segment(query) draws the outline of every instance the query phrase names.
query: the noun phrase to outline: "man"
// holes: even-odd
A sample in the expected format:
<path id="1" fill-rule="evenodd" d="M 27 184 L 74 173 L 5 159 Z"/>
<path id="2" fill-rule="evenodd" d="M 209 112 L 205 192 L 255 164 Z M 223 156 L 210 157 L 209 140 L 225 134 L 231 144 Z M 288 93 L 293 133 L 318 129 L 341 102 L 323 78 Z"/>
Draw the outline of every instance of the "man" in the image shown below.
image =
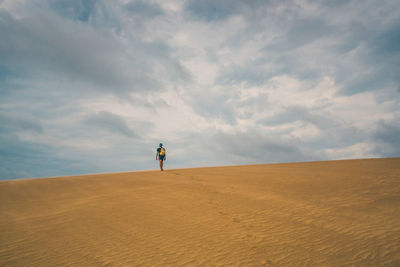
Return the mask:
<path id="1" fill-rule="evenodd" d="M 156 156 L 156 160 L 159 160 L 160 166 L 160 170 L 163 171 L 163 161 L 166 160 L 166 151 L 164 147 L 163 149 L 163 145 L 161 142 L 159 145 L 159 148 L 157 148 Z"/>

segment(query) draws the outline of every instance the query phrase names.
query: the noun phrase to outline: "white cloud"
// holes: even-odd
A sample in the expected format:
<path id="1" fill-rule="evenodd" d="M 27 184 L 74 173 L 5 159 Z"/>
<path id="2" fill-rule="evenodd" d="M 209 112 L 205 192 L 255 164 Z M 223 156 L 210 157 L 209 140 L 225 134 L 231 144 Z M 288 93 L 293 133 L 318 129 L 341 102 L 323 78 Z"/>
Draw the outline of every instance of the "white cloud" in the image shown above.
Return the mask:
<path id="1" fill-rule="evenodd" d="M 7 145 L 0 150 L 2 178 L 55 175 L 155 168 L 153 150 L 162 141 L 168 149 L 168 167 L 178 167 L 368 157 L 399 156 L 398 143 L 400 114 L 399 87 L 399 22 L 400 8 L 395 1 L 282 1 L 208 1 L 113 1 L 51 0 L 17 1 L 2 0 L 0 4 L 0 45 L 0 140 Z"/>

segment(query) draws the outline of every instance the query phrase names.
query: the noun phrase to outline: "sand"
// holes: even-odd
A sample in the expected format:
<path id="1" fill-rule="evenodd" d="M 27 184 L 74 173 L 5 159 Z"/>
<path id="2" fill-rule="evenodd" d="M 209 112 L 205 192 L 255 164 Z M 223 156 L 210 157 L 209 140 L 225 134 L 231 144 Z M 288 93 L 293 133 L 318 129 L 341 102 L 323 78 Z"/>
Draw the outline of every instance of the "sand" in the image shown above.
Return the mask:
<path id="1" fill-rule="evenodd" d="M 20 180 L 0 182 L 0 266 L 305 266 L 400 266 L 400 158 L 392 158 L 243 166 L 185 169 L 78 176 L 72 177 Z"/>

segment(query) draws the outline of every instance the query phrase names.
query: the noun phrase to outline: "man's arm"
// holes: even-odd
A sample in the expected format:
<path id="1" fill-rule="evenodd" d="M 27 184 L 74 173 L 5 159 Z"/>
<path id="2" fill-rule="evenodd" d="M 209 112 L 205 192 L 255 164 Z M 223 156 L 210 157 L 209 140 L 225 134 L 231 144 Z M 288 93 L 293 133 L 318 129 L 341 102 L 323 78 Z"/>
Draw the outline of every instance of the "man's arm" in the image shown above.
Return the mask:
<path id="1" fill-rule="evenodd" d="M 158 160 L 158 150 L 156 153 L 156 160 Z"/>

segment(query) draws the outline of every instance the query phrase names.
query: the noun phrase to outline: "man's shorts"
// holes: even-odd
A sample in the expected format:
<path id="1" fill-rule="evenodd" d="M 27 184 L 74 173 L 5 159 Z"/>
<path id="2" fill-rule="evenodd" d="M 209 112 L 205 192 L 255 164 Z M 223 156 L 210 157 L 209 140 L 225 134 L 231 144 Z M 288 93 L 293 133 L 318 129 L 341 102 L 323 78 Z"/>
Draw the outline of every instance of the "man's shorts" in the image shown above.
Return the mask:
<path id="1" fill-rule="evenodd" d="M 160 160 L 164 161 L 165 155 L 159 155 L 159 160 Z"/>

